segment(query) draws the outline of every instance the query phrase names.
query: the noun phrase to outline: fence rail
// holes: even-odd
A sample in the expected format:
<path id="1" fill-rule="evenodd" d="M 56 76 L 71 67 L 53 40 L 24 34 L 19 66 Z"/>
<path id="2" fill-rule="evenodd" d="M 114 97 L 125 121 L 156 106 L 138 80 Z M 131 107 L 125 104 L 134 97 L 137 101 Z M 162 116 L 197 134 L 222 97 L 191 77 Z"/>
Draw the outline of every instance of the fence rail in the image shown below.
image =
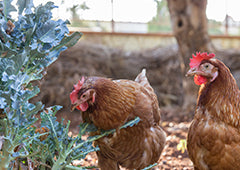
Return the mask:
<path id="1" fill-rule="evenodd" d="M 110 21 L 90 20 L 76 20 L 78 21 L 73 21 L 71 26 L 75 29 L 80 29 L 87 32 L 114 32 L 135 33 L 171 33 L 172 31 L 171 24 L 170 20 L 152 21 L 147 23 L 135 22 L 120 22 Z M 210 20 L 209 19 L 208 26 L 208 31 L 210 35 L 231 35 L 236 36 L 240 35 L 240 23 L 235 21 L 230 22 L 232 23 L 226 22 L 218 22 Z"/>
<path id="2" fill-rule="evenodd" d="M 81 40 L 79 41 L 86 41 L 91 43 L 95 43 L 105 45 L 111 47 L 118 48 L 126 50 L 133 50 L 146 49 L 171 45 L 173 45 L 177 43 L 173 34 L 171 33 L 137 33 L 103 32 L 99 32 L 85 31 L 77 30 L 82 32 L 83 36 Z M 210 39 L 211 38 L 214 45 L 217 49 L 227 49 L 232 48 L 239 49 L 240 45 L 240 36 L 215 35 L 210 35 Z M 76 29 L 71 29 L 70 27 L 70 32 L 77 31 Z"/>

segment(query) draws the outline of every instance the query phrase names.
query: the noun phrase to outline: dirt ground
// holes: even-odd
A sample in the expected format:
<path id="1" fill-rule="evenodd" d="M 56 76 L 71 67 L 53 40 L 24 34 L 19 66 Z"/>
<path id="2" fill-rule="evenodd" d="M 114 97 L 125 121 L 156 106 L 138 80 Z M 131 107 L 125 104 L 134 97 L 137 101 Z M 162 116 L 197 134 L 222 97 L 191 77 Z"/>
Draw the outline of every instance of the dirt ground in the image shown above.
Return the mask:
<path id="1" fill-rule="evenodd" d="M 179 109 L 175 108 L 173 109 L 166 108 L 162 110 L 162 126 L 167 134 L 167 141 L 164 149 L 162 153 L 161 157 L 158 162 L 158 165 L 151 169 L 154 170 L 193 170 L 193 165 L 189 158 L 186 150 L 184 147 L 186 141 L 187 133 L 192 117 L 181 113 L 176 113 Z M 74 134 L 79 133 L 77 128 L 81 120 L 80 116 L 78 112 L 74 112 L 70 114 L 62 114 L 61 117 L 64 117 L 65 120 L 69 119 L 71 122 L 70 130 Z M 95 153 L 92 153 L 87 155 L 86 159 L 79 161 L 74 161 L 73 165 L 90 166 L 97 166 L 97 157 Z M 98 170 L 98 168 L 93 168 L 94 170 Z M 121 169 L 124 170 L 124 168 Z"/>

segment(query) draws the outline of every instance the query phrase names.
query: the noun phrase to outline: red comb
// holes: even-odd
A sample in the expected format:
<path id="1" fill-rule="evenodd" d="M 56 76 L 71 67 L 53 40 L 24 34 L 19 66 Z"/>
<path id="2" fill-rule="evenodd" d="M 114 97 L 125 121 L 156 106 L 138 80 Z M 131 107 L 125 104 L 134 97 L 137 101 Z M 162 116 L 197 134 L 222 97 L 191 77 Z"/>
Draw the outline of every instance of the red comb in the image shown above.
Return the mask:
<path id="1" fill-rule="evenodd" d="M 197 52 L 195 57 L 194 53 L 193 55 L 192 53 L 192 58 L 190 58 L 190 65 L 189 63 L 190 68 L 193 68 L 197 66 L 201 63 L 202 60 L 207 60 L 212 58 L 216 55 L 213 53 L 208 54 L 205 52 L 203 53 Z"/>
<path id="2" fill-rule="evenodd" d="M 74 85 L 74 89 L 76 90 L 80 90 L 84 82 L 84 77 L 82 77 L 81 82 L 79 79 L 78 84 Z"/>
<path id="3" fill-rule="evenodd" d="M 80 79 L 76 85 L 74 85 L 74 89 L 70 95 L 70 97 L 72 104 L 75 103 L 76 99 L 77 100 L 78 93 L 81 88 L 83 84 L 85 79 L 84 78 L 83 76 L 80 82 Z"/>

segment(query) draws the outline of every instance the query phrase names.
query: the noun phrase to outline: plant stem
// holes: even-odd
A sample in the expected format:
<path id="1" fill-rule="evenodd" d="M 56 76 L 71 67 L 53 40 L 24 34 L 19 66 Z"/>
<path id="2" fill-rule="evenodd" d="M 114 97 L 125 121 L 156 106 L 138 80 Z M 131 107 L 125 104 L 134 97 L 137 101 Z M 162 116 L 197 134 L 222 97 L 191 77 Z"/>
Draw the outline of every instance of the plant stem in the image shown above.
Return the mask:
<path id="1" fill-rule="evenodd" d="M 63 164 L 64 160 L 65 162 L 66 157 L 65 157 L 61 154 L 57 161 L 53 164 L 52 170 L 61 170 L 63 166 L 60 164 Z"/>
<path id="2" fill-rule="evenodd" d="M 65 168 L 69 170 L 83 170 L 83 168 L 81 167 L 77 167 L 69 165 L 68 164 Z"/>
<path id="3" fill-rule="evenodd" d="M 8 150 L 9 150 L 10 147 L 11 149 L 11 144 L 8 140 L 4 140 L 3 146 L 2 148 L 2 152 L 3 158 L 1 158 L 0 163 L 0 169 L 4 169 L 8 168 L 11 160 L 10 154 Z M 5 120 L 7 119 L 3 120 L 3 125 L 2 123 L 4 131 L 4 136 L 7 136 L 8 134 L 7 124 L 7 120 Z"/>
<path id="4" fill-rule="evenodd" d="M 0 169 L 7 169 L 9 166 L 11 159 L 9 155 L 8 156 L 1 159 L 0 164 Z"/>

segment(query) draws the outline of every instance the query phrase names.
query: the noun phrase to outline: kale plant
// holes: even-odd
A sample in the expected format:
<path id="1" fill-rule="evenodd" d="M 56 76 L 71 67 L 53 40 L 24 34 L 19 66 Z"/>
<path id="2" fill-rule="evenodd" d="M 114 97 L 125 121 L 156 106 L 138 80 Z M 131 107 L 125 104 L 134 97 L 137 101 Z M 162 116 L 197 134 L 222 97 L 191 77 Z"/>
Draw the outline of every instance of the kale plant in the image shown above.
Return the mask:
<path id="1" fill-rule="evenodd" d="M 35 80 L 39 80 L 44 76 L 46 67 L 47 67 L 56 60 L 60 52 L 75 44 L 82 35 L 78 31 L 70 35 L 67 27 L 68 21 L 64 21 L 60 19 L 56 21 L 52 19 L 52 15 L 51 10 L 57 7 L 51 2 L 35 7 L 32 0 L 17 0 L 17 9 L 12 4 L 12 0 L 2 0 L 0 3 L 0 72 L 1 76 L 0 81 L 0 135 L 0 169 L 10 168 L 10 169 L 25 165 L 32 168 L 37 166 L 40 168 L 47 166 L 48 167 L 59 165 L 57 169 L 66 166 L 65 160 L 59 162 L 58 155 L 61 157 L 61 151 L 59 150 L 59 142 L 55 140 L 51 140 L 52 137 L 58 137 L 68 132 L 68 126 L 55 121 L 54 113 L 61 108 L 56 106 L 45 110 L 42 102 L 32 103 L 29 102 L 30 99 L 39 93 L 39 88 L 30 83 Z M 46 131 L 39 131 L 34 125 L 37 120 L 36 114 L 41 112 L 42 119 L 40 127 Z M 12 19 L 10 13 L 15 11 L 19 12 L 16 20 Z M 64 143 L 68 143 L 68 139 L 64 139 Z M 41 140 L 44 136 L 47 138 L 45 140 Z M 58 143 L 52 145 L 53 141 Z M 47 148 L 48 152 L 43 153 Z M 49 125 L 54 122 L 54 126 Z"/>

